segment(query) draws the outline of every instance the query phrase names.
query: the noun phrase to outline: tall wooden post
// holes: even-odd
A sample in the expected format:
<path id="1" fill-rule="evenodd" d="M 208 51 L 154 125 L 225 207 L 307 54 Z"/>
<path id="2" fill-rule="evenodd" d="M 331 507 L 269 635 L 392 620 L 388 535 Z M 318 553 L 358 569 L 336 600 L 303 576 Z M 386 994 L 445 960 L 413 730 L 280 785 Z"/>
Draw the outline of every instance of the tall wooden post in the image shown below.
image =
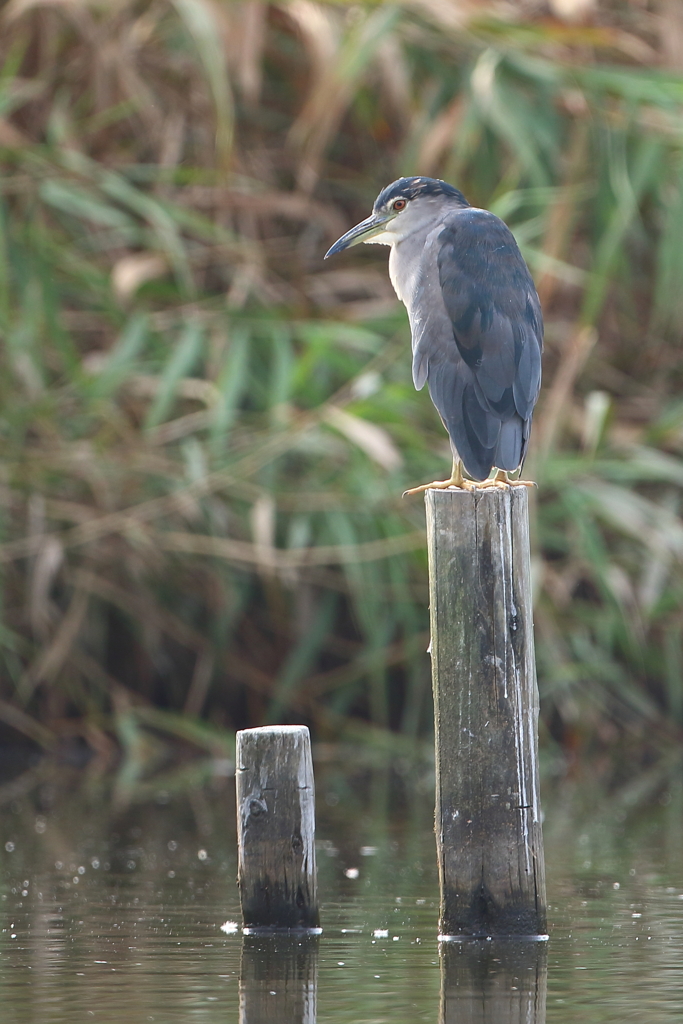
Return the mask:
<path id="1" fill-rule="evenodd" d="M 245 934 L 264 929 L 319 930 L 315 850 L 314 783 L 309 732 L 305 726 L 271 726 L 237 732 L 236 767 L 238 849 L 238 878 Z"/>
<path id="2" fill-rule="evenodd" d="M 547 969 L 547 945 L 543 943 L 519 942 L 507 940 L 498 942 L 445 943 L 440 947 L 441 969 L 441 998 L 439 1024 L 545 1024 L 546 1016 Z"/>
<path id="3" fill-rule="evenodd" d="M 538 703 L 534 656 L 528 522 L 528 495 L 525 487 L 431 491 L 425 492 L 430 576 L 431 647 L 435 712 L 436 768 L 436 832 L 441 891 L 439 933 L 445 938 L 512 936 L 542 937 L 546 931 L 546 901 L 538 774 L 537 733 Z"/>

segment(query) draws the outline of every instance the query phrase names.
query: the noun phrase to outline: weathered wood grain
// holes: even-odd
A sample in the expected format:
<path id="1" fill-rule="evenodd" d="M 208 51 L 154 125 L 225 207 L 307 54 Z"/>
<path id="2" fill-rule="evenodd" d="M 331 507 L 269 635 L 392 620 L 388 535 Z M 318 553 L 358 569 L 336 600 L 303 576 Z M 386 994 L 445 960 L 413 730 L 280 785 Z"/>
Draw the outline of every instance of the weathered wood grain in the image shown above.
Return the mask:
<path id="1" fill-rule="evenodd" d="M 528 527 L 528 497 L 526 488 L 426 491 L 427 529 L 430 572 L 431 648 L 435 710 L 437 799 L 435 820 L 441 889 L 440 934 L 453 937 L 538 935 L 546 932 L 546 901 L 538 774 L 537 735 L 538 702 L 534 654 Z"/>
<path id="2" fill-rule="evenodd" d="M 309 935 L 275 935 L 244 936 L 240 976 L 240 1007 L 239 1024 L 316 1024 L 318 937 Z"/>
<path id="3" fill-rule="evenodd" d="M 547 981 L 547 943 L 521 942 L 502 940 L 493 942 L 443 943 L 440 948 L 441 964 L 441 996 L 439 1024 L 545 1024 Z"/>
<path id="4" fill-rule="evenodd" d="M 245 932 L 260 929 L 315 929 L 319 928 L 315 851 L 314 781 L 309 732 L 305 726 L 273 726 L 237 732 L 236 765 L 238 852 L 238 879 Z"/>

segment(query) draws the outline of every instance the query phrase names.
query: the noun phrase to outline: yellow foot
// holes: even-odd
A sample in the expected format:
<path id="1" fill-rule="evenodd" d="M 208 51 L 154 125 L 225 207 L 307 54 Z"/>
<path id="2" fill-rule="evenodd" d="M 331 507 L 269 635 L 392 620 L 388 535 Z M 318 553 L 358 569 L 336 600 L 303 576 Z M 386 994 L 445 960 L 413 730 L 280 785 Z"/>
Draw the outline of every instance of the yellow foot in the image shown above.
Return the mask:
<path id="1" fill-rule="evenodd" d="M 498 470 L 493 478 L 479 483 L 477 486 L 483 489 L 486 488 L 499 487 L 504 489 L 510 487 L 523 486 L 529 488 L 538 487 L 534 481 L 516 480 L 510 480 L 506 471 Z"/>
<path id="2" fill-rule="evenodd" d="M 444 481 L 435 481 L 409 489 L 403 492 L 403 497 L 424 492 L 429 489 L 446 489 L 451 488 L 458 489 L 462 489 L 470 491 L 475 489 L 477 485 L 470 481 L 465 479 L 461 475 L 458 477 L 452 477 L 448 480 Z"/>

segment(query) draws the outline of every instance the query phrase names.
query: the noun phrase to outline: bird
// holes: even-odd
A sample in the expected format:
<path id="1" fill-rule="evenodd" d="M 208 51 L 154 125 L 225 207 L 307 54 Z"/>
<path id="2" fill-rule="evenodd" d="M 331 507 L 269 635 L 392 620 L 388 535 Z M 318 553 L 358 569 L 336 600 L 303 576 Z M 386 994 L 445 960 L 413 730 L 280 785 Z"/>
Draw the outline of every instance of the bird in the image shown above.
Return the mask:
<path id="1" fill-rule="evenodd" d="M 471 205 L 460 190 L 440 179 L 415 176 L 399 178 L 380 191 L 370 216 L 350 229 L 331 246 L 324 259 L 362 242 L 390 245 L 389 274 L 394 290 L 407 309 L 411 329 L 413 382 L 419 391 L 427 382 L 430 396 L 449 435 L 453 459 L 451 478 L 409 488 L 405 496 L 436 488 L 507 487 L 513 485 L 534 486 L 533 482 L 509 478 L 508 473 L 521 469 L 527 451 L 534 407 L 540 391 L 543 319 L 536 287 L 512 232 L 495 213 Z"/>

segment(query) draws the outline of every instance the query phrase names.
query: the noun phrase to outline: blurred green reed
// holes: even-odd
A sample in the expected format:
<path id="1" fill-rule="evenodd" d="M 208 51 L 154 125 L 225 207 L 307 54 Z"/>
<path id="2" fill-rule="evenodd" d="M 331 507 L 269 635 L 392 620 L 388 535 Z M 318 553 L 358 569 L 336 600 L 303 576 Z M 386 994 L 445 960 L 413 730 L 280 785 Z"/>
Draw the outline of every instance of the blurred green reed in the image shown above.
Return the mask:
<path id="1" fill-rule="evenodd" d="M 170 759 L 163 735 L 225 757 L 227 729 L 276 720 L 306 721 L 323 740 L 369 723 L 369 739 L 391 729 L 409 738 L 429 734 L 431 716 L 422 504 L 400 498 L 403 488 L 446 471 L 447 440 L 427 397 L 412 390 L 407 322 L 389 287 L 382 253 L 368 249 L 327 266 L 321 256 L 336 236 L 365 214 L 379 188 L 402 173 L 444 176 L 510 222 L 536 277 L 547 320 L 546 378 L 527 469 L 540 483 L 534 513 L 537 642 L 545 737 L 567 752 L 608 747 L 637 758 L 680 737 L 683 726 L 683 457 L 680 342 L 683 305 L 683 73 L 643 12 L 601 3 L 590 25 L 518 12 L 506 22 L 495 4 L 262 2 L 121 0 L 115 4 L 13 0 L 0 6 L 0 334 L 0 562 L 2 566 L 0 720 L 47 749 L 78 735 L 105 768 L 124 750 L 123 790 Z"/>

